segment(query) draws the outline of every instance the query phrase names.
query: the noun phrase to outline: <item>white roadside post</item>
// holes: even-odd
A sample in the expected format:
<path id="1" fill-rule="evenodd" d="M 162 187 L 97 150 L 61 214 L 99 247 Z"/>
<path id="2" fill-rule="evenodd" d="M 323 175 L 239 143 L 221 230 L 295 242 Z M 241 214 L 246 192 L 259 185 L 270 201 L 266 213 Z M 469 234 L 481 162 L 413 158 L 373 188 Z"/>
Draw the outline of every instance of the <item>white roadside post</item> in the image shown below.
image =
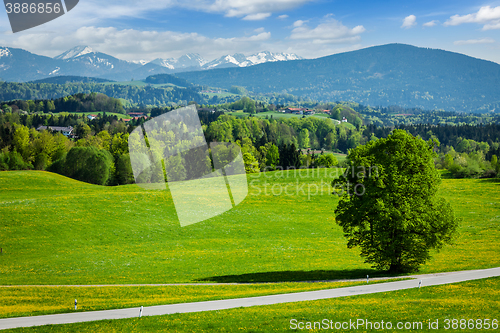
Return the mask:
<path id="1" fill-rule="evenodd" d="M 139 317 L 141 318 L 142 317 L 143 307 L 142 305 L 140 308 L 140 312 Z"/>
<path id="2" fill-rule="evenodd" d="M 420 280 L 419 283 L 419 288 L 421 288 L 422 280 Z"/>
<path id="3" fill-rule="evenodd" d="M 75 299 L 74 304 L 75 310 L 77 310 L 77 299 Z"/>
<path id="4" fill-rule="evenodd" d="M 368 284 L 369 282 L 369 275 L 367 275 L 366 280 Z"/>

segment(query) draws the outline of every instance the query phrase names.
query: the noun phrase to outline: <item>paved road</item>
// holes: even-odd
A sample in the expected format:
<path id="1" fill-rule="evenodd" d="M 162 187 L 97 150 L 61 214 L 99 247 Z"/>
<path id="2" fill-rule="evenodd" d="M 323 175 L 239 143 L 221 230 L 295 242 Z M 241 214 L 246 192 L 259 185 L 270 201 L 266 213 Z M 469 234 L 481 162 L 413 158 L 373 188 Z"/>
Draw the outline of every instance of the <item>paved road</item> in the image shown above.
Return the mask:
<path id="1" fill-rule="evenodd" d="M 142 315 L 147 316 L 163 315 L 177 313 L 184 313 L 230 309 L 234 308 L 276 304 L 281 303 L 308 301 L 375 293 L 385 292 L 413 288 L 417 288 L 421 280 L 422 287 L 460 282 L 485 278 L 500 276 L 500 267 L 490 269 L 445 273 L 431 274 L 423 276 L 414 276 L 418 279 L 365 285 L 351 287 L 284 294 L 234 299 L 165 305 L 144 307 Z M 103 320 L 139 317 L 139 308 L 134 308 L 73 313 L 16 318 L 0 319 L 0 329 L 39 326 L 53 324 L 62 324 Z"/>

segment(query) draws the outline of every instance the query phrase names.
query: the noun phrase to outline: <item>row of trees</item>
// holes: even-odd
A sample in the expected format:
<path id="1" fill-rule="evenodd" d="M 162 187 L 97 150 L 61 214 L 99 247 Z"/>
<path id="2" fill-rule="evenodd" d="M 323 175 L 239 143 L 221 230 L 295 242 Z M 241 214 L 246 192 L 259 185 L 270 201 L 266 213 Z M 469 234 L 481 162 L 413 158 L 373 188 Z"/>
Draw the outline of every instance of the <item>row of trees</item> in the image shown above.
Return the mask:
<path id="1" fill-rule="evenodd" d="M 307 149 L 342 152 L 346 153 L 359 145 L 385 137 L 391 133 L 391 128 L 369 125 L 365 126 L 358 124 L 357 129 L 349 123 L 338 125 L 330 119 L 317 117 L 266 119 L 253 117 L 238 118 L 217 112 L 199 112 L 207 142 L 237 142 L 242 149 L 247 172 L 254 172 L 279 166 L 331 166 L 336 164 L 335 156 L 326 154 L 301 153 Z M 123 155 L 128 153 L 127 149 L 117 154 L 112 143 L 118 136 L 127 134 L 146 120 L 142 119 L 126 123 L 114 116 L 102 115 L 91 121 L 85 117 L 68 113 L 50 114 L 29 114 L 6 108 L 0 114 L 0 149 L 2 153 L 2 169 L 31 168 L 43 170 L 62 158 L 61 163 L 57 164 L 56 171 L 79 179 L 69 168 L 60 166 L 65 164 L 61 151 L 68 153 L 72 147 L 92 147 L 109 152 L 114 159 L 105 184 L 116 184 L 127 183 L 131 180 L 130 173 L 126 176 L 117 176 L 118 164 Z M 499 156 L 500 126 L 492 124 L 485 126 L 435 126 L 421 125 L 407 126 L 406 130 L 427 140 L 432 139 L 443 143 L 435 148 L 438 153 L 435 163 L 440 168 L 447 168 L 455 177 L 492 177 L 498 174 L 497 163 L 493 162 L 494 156 Z M 58 133 L 48 133 L 59 143 L 66 140 L 63 150 L 59 149 L 55 156 L 51 144 L 45 145 L 39 142 L 49 141 L 45 132 L 38 133 L 34 129 L 41 125 L 50 126 L 72 126 L 79 139 L 74 141 L 63 138 Z M 108 102 L 114 100 L 98 94 L 83 94 L 57 100 L 63 103 L 98 101 Z M 345 106 L 339 104 L 332 108 L 333 117 L 347 116 L 354 121 L 359 118 L 360 114 Z M 172 107 L 158 107 L 153 109 L 143 109 L 157 115 L 170 111 Z M 31 153 L 15 142 L 22 133 L 25 143 L 27 137 Z M 474 139 L 485 139 L 488 141 L 478 141 Z M 128 168 L 120 166 L 123 171 Z M 95 154 L 89 150 L 87 154 Z"/>
<path id="2" fill-rule="evenodd" d="M 286 144 L 293 144 L 300 149 L 304 149 L 311 148 L 342 152 L 346 152 L 367 140 L 362 137 L 362 132 L 350 126 L 336 125 L 331 119 L 315 117 L 297 118 L 265 119 L 254 117 L 238 118 L 227 115 L 222 115 L 215 121 L 206 126 L 205 134 L 208 142 L 234 142 L 248 137 L 256 148 L 264 146 L 268 141 L 278 146 Z"/>
<path id="3" fill-rule="evenodd" d="M 37 131 L 33 125 L 34 115 L 22 115 L 18 113 L 0 113 L 0 170 L 25 170 L 32 169 L 53 171 L 75 179 L 101 185 L 111 185 L 126 184 L 134 182 L 128 154 L 128 127 L 122 121 L 118 121 L 111 117 L 112 122 L 106 122 L 100 132 L 95 131 L 100 128 L 98 119 L 91 122 L 85 117 L 77 117 L 76 131 L 79 135 L 79 139 L 70 139 L 58 132 L 53 132 L 49 130 Z M 58 116 L 47 115 L 43 121 L 47 123 L 54 122 L 58 124 Z M 62 119 L 68 120 L 67 115 L 61 115 Z"/>
<path id="4" fill-rule="evenodd" d="M 437 140 L 441 144 L 434 149 L 438 154 L 435 160 L 436 166 L 441 169 L 447 169 L 455 178 L 494 177 L 500 174 L 500 171 L 495 160 L 500 154 L 500 124 L 491 124 L 472 126 L 467 124 L 455 126 L 445 125 L 441 126 L 418 124 L 412 125 L 398 126 L 413 135 L 418 136 L 426 140 Z M 369 133 L 370 129 L 377 135 L 384 137 L 390 133 L 389 128 L 375 128 L 372 126 L 368 126 L 364 133 Z"/>
<path id="5" fill-rule="evenodd" d="M 90 82 L 84 83 L 79 82 L 77 83 L 55 84 L 49 83 L 26 83 L 4 82 L 0 81 L 0 101 L 0 105 L 13 100 L 52 100 L 74 95 L 79 94 L 99 93 L 114 98 L 127 100 L 129 103 L 139 105 L 166 105 L 171 106 L 187 104 L 190 101 L 195 101 L 199 103 L 210 103 L 215 104 L 235 101 L 238 97 L 232 96 L 220 97 L 216 96 L 210 97 L 199 93 L 197 87 L 190 87 L 186 88 L 173 86 L 155 87 L 149 85 L 143 86 L 115 84 L 106 84 Z M 31 109 L 28 111 L 41 111 Z"/>
<path id="6" fill-rule="evenodd" d="M 124 114 L 125 111 L 120 100 L 105 95 L 101 93 L 90 93 L 88 94 L 82 93 L 63 97 L 53 100 L 17 100 L 11 101 L 2 105 L 2 109 L 8 112 L 20 110 L 30 113 L 37 112 L 42 112 L 46 113 L 51 112 L 57 113 L 64 112 L 97 112 L 120 113 Z"/>

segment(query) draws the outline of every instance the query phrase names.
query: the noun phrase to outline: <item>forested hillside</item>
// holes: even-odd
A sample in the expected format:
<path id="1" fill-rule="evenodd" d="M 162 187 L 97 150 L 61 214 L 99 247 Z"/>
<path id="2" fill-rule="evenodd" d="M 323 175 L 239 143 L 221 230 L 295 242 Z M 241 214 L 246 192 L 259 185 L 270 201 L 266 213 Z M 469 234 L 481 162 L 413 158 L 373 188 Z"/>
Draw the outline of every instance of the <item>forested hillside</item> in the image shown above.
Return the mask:
<path id="1" fill-rule="evenodd" d="M 320 58 L 288 62 L 268 63 L 245 68 L 219 69 L 199 72 L 177 73 L 176 75 L 196 84 L 229 89 L 234 85 L 241 86 L 255 93 L 287 93 L 319 101 L 352 101 L 373 106 L 382 106 L 397 105 L 403 107 L 416 107 L 430 110 L 439 109 L 450 111 L 485 112 L 498 112 L 500 100 L 500 65 L 495 63 L 441 50 L 422 48 L 400 44 L 389 44 Z"/>
<path id="2" fill-rule="evenodd" d="M 123 113 L 126 113 L 120 100 L 100 93 L 92 93 L 88 94 L 80 93 L 72 96 L 68 96 L 52 100 L 16 100 L 5 103 L 0 103 L 0 105 L 5 111 L 20 110 L 30 112 L 42 112 L 46 113 L 51 112 L 57 113 L 64 112 L 94 112 Z"/>
<path id="3" fill-rule="evenodd" d="M 169 105 L 186 104 L 190 101 L 194 101 L 200 103 L 206 103 L 209 99 L 190 88 L 166 87 L 156 87 L 146 86 L 142 87 L 131 85 L 88 83 L 72 83 L 62 84 L 40 83 L 12 83 L 0 81 L 0 101 L 25 100 L 34 100 L 55 99 L 81 93 L 101 93 L 114 98 L 121 98 L 136 104 L 145 105 Z M 217 98 L 211 102 L 219 102 Z"/>
<path id="4" fill-rule="evenodd" d="M 33 81 L 29 82 L 30 83 L 49 83 L 56 84 L 77 83 L 99 83 L 110 82 L 110 80 L 106 79 L 90 77 L 72 76 L 54 76 L 56 77 L 51 77 Z"/>
<path id="5" fill-rule="evenodd" d="M 197 106 L 207 142 L 235 142 L 241 146 L 247 172 L 257 172 L 271 168 L 331 166 L 338 162 L 329 152 L 345 153 L 361 144 L 389 136 L 394 128 L 400 128 L 428 140 L 435 140 L 436 166 L 448 169 L 455 177 L 493 177 L 499 173 L 500 163 L 496 162 L 500 154 L 500 117 L 496 115 L 478 115 L 449 112 L 428 112 L 418 109 L 403 109 L 399 107 L 373 108 L 354 103 L 309 103 L 321 116 L 287 115 L 280 111 L 287 106 L 255 101 L 248 97 L 243 97 L 235 102 L 214 105 L 206 104 Z M 56 99 L 42 100 L 17 100 L 0 104 L 0 170 L 30 169 L 49 170 L 82 180 L 100 184 L 125 184 L 133 181 L 128 153 L 128 136 L 135 128 L 147 121 L 147 117 L 133 117 L 126 122 L 108 114 L 113 113 L 125 113 L 122 103 L 118 99 L 96 92 L 88 94 L 81 93 Z M 95 181 L 82 167 L 76 169 L 71 164 L 86 160 L 92 154 L 90 169 L 100 160 L 100 167 L 108 176 Z M 171 111 L 173 107 L 157 106 L 132 109 L 152 117 Z M 73 133 L 68 137 L 47 128 L 36 129 L 40 126 L 73 127 Z M 80 112 L 95 112 L 100 114 L 94 119 L 90 119 Z M 73 148 L 80 148 L 71 154 L 66 158 Z"/>

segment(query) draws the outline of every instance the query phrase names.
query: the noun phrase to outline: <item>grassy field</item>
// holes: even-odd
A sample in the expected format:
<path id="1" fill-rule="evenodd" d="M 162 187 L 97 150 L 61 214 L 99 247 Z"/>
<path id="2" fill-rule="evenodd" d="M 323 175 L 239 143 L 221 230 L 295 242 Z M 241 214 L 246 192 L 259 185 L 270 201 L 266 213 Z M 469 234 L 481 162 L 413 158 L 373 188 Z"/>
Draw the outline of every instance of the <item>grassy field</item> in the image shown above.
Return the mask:
<path id="1" fill-rule="evenodd" d="M 277 283 L 226 285 L 179 285 L 157 286 L 43 286 L 36 287 L 30 286 L 0 287 L 0 318 L 74 312 L 74 299 L 78 300 L 78 312 L 146 306 L 227 299 L 289 293 L 354 286 L 367 284 L 363 281 L 355 281 L 357 282 Z M 373 280 L 370 284 L 380 282 Z M 399 279 L 389 279 L 393 281 Z M 380 280 L 386 282 L 389 280 Z"/>
<path id="2" fill-rule="evenodd" d="M 162 84 L 151 84 L 146 82 L 142 80 L 133 80 L 129 81 L 110 82 L 106 82 L 103 84 L 110 85 L 114 84 L 121 85 L 125 85 L 143 87 L 143 86 L 162 87 L 177 87 L 176 85 L 168 83 Z"/>
<path id="3" fill-rule="evenodd" d="M 255 114 L 254 116 L 260 118 L 266 118 L 271 119 L 271 116 L 273 119 L 286 118 L 302 118 L 303 115 L 292 114 L 288 113 L 283 113 L 272 111 L 264 112 Z M 249 115 L 248 113 L 244 113 L 241 109 L 240 111 L 228 112 L 226 113 L 240 118 L 248 117 Z M 312 115 L 307 115 L 304 117 L 314 117 L 322 119 L 330 119 L 328 115 L 322 114 L 316 114 Z M 337 125 L 348 127 L 347 128 L 351 129 L 355 129 L 354 125 L 350 123 L 341 123 Z M 337 121 L 332 120 L 337 124 Z"/>
<path id="4" fill-rule="evenodd" d="M 347 154 L 345 154 L 333 153 L 339 163 L 340 163 L 346 160 L 347 156 Z"/>
<path id="5" fill-rule="evenodd" d="M 0 288 L 0 317 L 71 311 L 73 298 L 79 299 L 80 310 L 89 310 L 251 296 L 335 287 L 332 283 L 305 284 L 292 282 L 387 275 L 369 267 L 359 256 L 357 250 L 348 250 L 340 228 L 335 224 L 333 212 L 337 203 L 328 186 L 338 172 L 334 169 L 291 171 L 249 175 L 249 195 L 239 206 L 217 217 L 183 228 L 179 226 L 169 191 L 147 191 L 135 185 L 105 187 L 86 184 L 51 173 L 34 171 L 0 172 L 0 285 L 165 283 L 188 282 L 288 282 L 229 286 L 102 287 L 18 287 Z M 493 318 L 499 311 L 499 278 L 453 285 L 339 299 L 212 312 L 39 328 L 34 331 L 133 331 L 200 332 L 217 330 L 231 332 L 236 330 L 262 332 L 287 330 L 291 317 L 302 321 L 315 321 L 327 318 L 340 321 L 356 318 L 379 320 L 440 320 L 441 326 L 446 318 Z M 422 273 L 498 267 L 500 262 L 500 182 L 476 179 L 444 179 L 439 192 L 451 203 L 461 221 L 458 237 L 421 268 Z"/>
<path id="6" fill-rule="evenodd" d="M 0 228 L 0 284 L 92 284 L 206 282 L 273 282 L 335 279 L 385 275 L 366 265 L 355 250 L 348 250 L 341 229 L 335 224 L 333 211 L 338 200 L 330 194 L 329 184 L 336 172 L 331 169 L 322 169 L 320 173 L 306 170 L 249 175 L 249 195 L 239 206 L 225 213 L 200 223 L 180 228 L 169 191 L 146 191 L 134 185 L 115 187 L 104 187 L 86 184 L 46 172 L 0 172 L 0 214 L 2 221 Z M 475 179 L 444 179 L 440 193 L 449 200 L 462 221 L 455 243 L 446 247 L 420 269 L 423 273 L 495 267 L 500 265 L 500 183 Z"/>
<path id="7" fill-rule="evenodd" d="M 295 114 L 278 112 L 273 111 L 269 111 L 267 112 L 263 112 L 255 114 L 256 117 L 265 118 L 266 116 L 270 119 L 272 115 L 273 117 L 274 118 L 301 118 L 304 116 Z M 307 115 L 304 117 L 315 117 L 323 119 L 324 118 L 329 119 L 329 116 L 325 114 L 315 114 L 313 115 Z"/>
<path id="8" fill-rule="evenodd" d="M 122 85 L 139 86 L 140 87 L 148 85 L 143 81 L 141 80 L 129 80 L 131 81 L 127 81 L 115 82 L 116 81 L 106 82 L 103 84 L 107 85 L 111 85 L 115 84 Z"/>
<path id="9" fill-rule="evenodd" d="M 203 92 L 200 94 L 206 95 L 210 98 L 211 98 L 215 96 L 222 98 L 226 97 L 241 96 L 239 95 L 228 92 L 215 93 L 209 92 Z"/>
<path id="10" fill-rule="evenodd" d="M 80 116 L 82 115 L 87 116 L 91 114 L 96 115 L 101 114 L 102 116 L 103 112 L 99 111 L 94 111 L 96 112 L 62 112 L 58 114 L 75 114 Z M 106 113 L 106 115 L 111 116 L 117 116 L 119 120 L 120 119 L 124 118 L 127 119 L 131 117 L 125 114 L 115 113 Z"/>
<path id="11" fill-rule="evenodd" d="M 500 318 L 500 277 L 448 285 L 418 288 L 384 293 L 296 303 L 292 303 L 217 311 L 171 315 L 130 319 L 101 321 L 66 325 L 51 325 L 37 328 L 8 330 L 7 332 L 186 332 L 245 332 L 324 331 L 317 328 L 316 330 L 297 329 L 300 322 L 305 328 L 309 321 L 311 328 L 316 321 L 323 325 L 326 318 L 328 332 L 344 332 L 351 331 L 334 327 L 345 322 L 360 320 L 364 325 L 360 325 L 356 331 L 363 332 L 475 332 L 479 331 L 496 332 Z M 384 325 L 384 329 L 370 329 L 366 322 L 370 322 L 373 327 Z M 472 329 L 464 329 L 459 325 L 471 325 L 470 319 L 474 320 Z M 398 323 L 404 327 L 409 324 L 408 329 L 396 330 Z M 484 330 L 485 319 L 489 319 L 488 324 L 490 329 Z M 482 329 L 477 328 L 478 320 L 482 320 Z M 393 329 L 387 329 L 389 321 Z M 429 329 L 430 324 L 438 329 Z"/>
<path id="12" fill-rule="evenodd" d="M 270 120 L 271 116 L 275 119 L 282 118 L 301 118 L 304 116 L 302 115 L 301 115 L 286 113 L 271 111 L 267 111 L 269 112 L 262 112 L 254 114 L 255 117 L 264 118 L 268 117 Z M 239 111 L 230 112 L 226 113 L 237 117 L 246 117 L 250 115 L 247 113 L 245 113 L 241 110 Z M 316 117 L 322 119 L 329 119 L 329 116 L 324 114 L 316 114 L 312 115 L 306 115 L 305 117 Z"/>

